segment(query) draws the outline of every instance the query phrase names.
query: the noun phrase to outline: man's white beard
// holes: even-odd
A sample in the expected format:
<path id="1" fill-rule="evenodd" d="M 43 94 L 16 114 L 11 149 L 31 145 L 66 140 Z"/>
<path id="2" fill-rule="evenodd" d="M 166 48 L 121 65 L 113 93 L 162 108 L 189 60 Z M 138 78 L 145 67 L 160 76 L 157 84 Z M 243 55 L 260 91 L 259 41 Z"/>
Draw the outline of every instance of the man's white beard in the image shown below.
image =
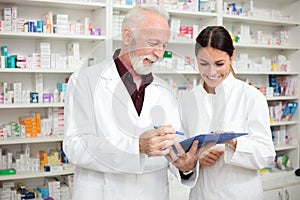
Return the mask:
<path id="1" fill-rule="evenodd" d="M 152 73 L 152 65 L 145 65 L 143 64 L 143 60 L 147 58 L 149 60 L 153 62 L 156 62 L 158 59 L 154 56 L 150 55 L 142 56 L 136 56 L 132 54 L 130 54 L 131 63 L 134 70 L 137 74 L 141 75 L 145 75 L 150 73 L 151 71 Z"/>

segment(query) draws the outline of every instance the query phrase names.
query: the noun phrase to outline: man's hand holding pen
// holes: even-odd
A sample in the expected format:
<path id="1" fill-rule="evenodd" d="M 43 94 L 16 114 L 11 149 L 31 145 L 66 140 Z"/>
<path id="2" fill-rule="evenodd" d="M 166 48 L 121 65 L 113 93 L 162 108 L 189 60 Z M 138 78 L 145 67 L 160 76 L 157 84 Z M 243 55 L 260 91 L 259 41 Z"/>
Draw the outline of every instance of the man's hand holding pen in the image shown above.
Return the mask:
<path id="1" fill-rule="evenodd" d="M 146 154 L 150 156 L 162 156 L 167 155 L 170 151 L 171 147 L 174 143 L 174 140 L 176 136 L 176 131 L 170 126 L 161 126 L 161 127 L 154 129 L 149 130 L 143 133 L 140 137 L 139 141 L 139 145 L 140 153 L 142 154 Z"/>

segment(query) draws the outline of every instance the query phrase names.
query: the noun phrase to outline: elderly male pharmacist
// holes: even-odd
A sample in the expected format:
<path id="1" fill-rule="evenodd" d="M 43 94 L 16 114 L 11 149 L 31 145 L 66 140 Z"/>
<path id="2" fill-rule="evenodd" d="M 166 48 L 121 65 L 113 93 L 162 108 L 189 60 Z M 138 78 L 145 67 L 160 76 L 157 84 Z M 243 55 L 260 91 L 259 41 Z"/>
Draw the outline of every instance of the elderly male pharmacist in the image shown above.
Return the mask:
<path id="1" fill-rule="evenodd" d="M 176 97 L 164 82 L 151 73 L 151 67 L 158 59 L 162 58 L 169 38 L 168 13 L 158 6 L 143 4 L 132 9 L 126 16 L 123 22 L 122 33 L 122 48 L 116 51 L 114 57 L 99 64 L 81 70 L 70 78 L 68 88 L 65 108 L 66 120 L 65 136 L 63 146 L 65 152 L 69 160 L 76 166 L 74 180 L 73 199 L 80 200 L 86 199 L 91 200 L 133 200 L 137 199 L 146 200 L 169 200 L 167 171 L 169 167 L 181 184 L 192 187 L 198 174 L 196 165 L 198 158 L 199 150 L 195 141 L 190 151 L 177 158 L 171 147 L 176 138 L 174 128 L 180 128 L 179 110 Z M 153 125 L 164 125 L 154 130 Z M 167 161 L 166 157 L 172 158 L 173 163 Z M 197 171 L 187 175 L 193 168 Z"/>

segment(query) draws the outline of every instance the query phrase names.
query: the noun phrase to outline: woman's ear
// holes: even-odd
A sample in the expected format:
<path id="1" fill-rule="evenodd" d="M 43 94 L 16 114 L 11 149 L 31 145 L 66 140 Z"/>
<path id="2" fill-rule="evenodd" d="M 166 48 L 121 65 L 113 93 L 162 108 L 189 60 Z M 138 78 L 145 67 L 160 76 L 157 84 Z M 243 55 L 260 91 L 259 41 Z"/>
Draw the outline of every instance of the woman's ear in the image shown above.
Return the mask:
<path id="1" fill-rule="evenodd" d="M 130 44 L 132 40 L 132 32 L 130 28 L 126 27 L 122 30 L 122 38 L 123 42 L 126 46 Z"/>
<path id="2" fill-rule="evenodd" d="M 230 60 L 231 65 L 235 57 L 236 50 L 234 50 L 232 55 L 230 59 Z"/>

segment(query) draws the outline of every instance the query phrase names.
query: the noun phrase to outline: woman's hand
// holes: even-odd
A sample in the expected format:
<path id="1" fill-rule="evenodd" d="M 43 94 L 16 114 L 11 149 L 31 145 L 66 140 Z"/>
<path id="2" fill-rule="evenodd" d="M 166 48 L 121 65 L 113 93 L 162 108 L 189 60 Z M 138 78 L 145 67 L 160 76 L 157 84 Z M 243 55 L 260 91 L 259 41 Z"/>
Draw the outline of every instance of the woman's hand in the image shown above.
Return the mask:
<path id="1" fill-rule="evenodd" d="M 206 153 L 201 154 L 200 159 L 200 166 L 203 167 L 212 166 L 217 162 L 220 157 L 220 156 L 224 154 L 224 151 L 222 151 L 215 149 L 212 148 L 211 150 L 204 152 Z"/>
<path id="2" fill-rule="evenodd" d="M 223 142 L 222 144 L 227 144 L 231 145 L 234 149 L 236 149 L 237 143 L 237 138 L 234 138 L 234 139 Z"/>

